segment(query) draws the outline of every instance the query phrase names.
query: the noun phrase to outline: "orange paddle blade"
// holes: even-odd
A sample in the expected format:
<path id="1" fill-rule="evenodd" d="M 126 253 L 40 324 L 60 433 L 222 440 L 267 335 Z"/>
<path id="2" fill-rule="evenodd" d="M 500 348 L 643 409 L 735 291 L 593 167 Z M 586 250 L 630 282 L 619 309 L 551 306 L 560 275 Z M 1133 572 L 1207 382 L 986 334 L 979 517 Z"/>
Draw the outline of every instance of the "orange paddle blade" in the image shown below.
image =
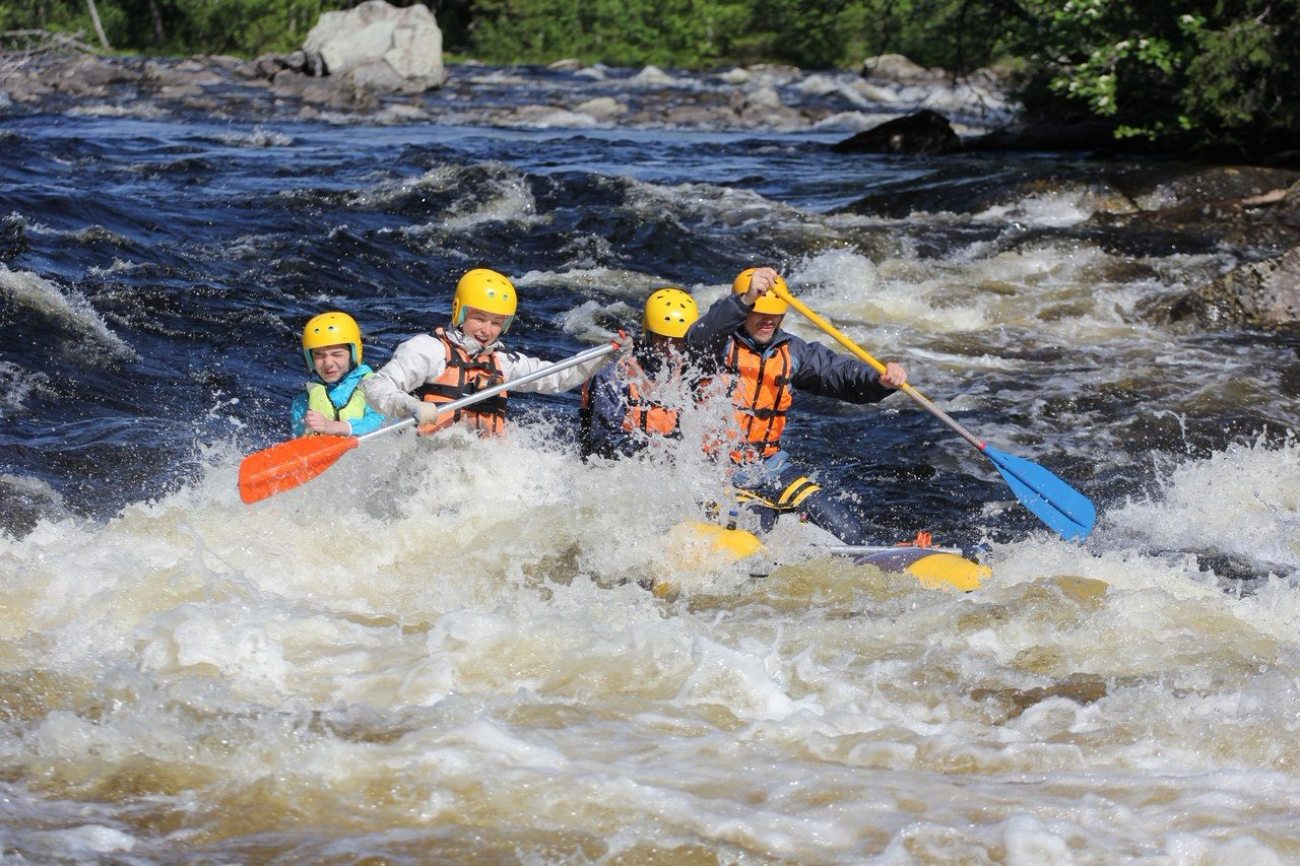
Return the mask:
<path id="1" fill-rule="evenodd" d="M 241 462 L 238 483 L 241 499 L 246 503 L 253 503 L 302 484 L 319 475 L 347 451 L 357 447 L 358 439 L 352 436 L 302 436 L 249 455 Z"/>

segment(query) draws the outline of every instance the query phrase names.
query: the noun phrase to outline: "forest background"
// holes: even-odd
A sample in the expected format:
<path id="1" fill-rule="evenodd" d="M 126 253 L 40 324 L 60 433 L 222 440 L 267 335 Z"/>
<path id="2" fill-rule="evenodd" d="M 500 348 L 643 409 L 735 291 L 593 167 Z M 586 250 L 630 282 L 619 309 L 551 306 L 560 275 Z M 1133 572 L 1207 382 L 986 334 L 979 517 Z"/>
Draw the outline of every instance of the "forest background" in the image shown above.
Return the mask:
<path id="1" fill-rule="evenodd" d="M 1115 139 L 1171 152 L 1193 152 L 1221 158 L 1294 157 L 1300 122 L 1300 0 L 712 0 L 428 0 L 442 30 L 447 63 L 474 59 L 493 64 L 546 64 L 563 58 L 610 65 L 704 69 L 756 63 L 783 63 L 806 69 L 858 68 L 866 57 L 893 52 L 956 76 L 990 65 L 1006 70 L 1031 122 L 1104 124 Z M 93 43 L 103 52 L 163 55 L 230 54 L 247 57 L 298 49 L 321 13 L 355 6 L 354 0 L 3 0 L 0 4 L 0 45 L 14 50 L 34 33 L 65 33 Z"/>

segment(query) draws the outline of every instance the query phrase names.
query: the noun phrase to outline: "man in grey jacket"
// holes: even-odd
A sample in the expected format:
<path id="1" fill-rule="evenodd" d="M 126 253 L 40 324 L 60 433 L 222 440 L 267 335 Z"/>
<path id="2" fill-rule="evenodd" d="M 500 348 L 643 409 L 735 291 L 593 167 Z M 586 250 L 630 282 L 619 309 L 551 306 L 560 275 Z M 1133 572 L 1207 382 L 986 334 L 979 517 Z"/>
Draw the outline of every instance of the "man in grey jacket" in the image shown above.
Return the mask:
<path id="1" fill-rule="evenodd" d="M 779 328 L 789 305 L 769 289 L 778 284 L 784 289 L 784 280 L 770 267 L 745 269 L 735 280 L 732 293 L 716 302 L 686 333 L 687 349 L 717 374 L 705 390 L 723 388 L 734 406 L 733 421 L 715 450 L 726 449 L 735 468 L 732 479 L 742 505 L 758 514 L 762 530 L 770 530 L 782 512 L 797 512 L 850 545 L 867 543 L 860 520 L 844 504 L 832 497 L 792 462 L 780 442 L 795 389 L 860 404 L 881 401 L 906 383 L 906 371 L 898 363 L 888 363 L 884 374 L 851 357 L 833 352 L 822 344 L 806 341 Z"/>

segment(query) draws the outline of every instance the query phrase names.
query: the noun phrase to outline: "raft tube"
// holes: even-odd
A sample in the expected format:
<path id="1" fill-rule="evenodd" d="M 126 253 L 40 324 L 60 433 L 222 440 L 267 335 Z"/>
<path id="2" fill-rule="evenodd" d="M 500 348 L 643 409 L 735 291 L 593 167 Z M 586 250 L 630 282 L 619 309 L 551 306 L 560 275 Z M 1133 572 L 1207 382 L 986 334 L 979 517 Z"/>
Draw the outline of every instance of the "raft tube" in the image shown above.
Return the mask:
<path id="1" fill-rule="evenodd" d="M 991 568 L 966 557 L 957 549 L 905 543 L 891 546 L 849 546 L 811 545 L 807 548 L 815 556 L 840 556 L 851 557 L 855 565 L 870 565 L 885 572 L 910 575 L 926 588 L 965 591 L 977 589 L 991 574 Z M 692 523 L 691 529 L 710 544 L 713 550 L 724 554 L 733 561 L 755 557 L 763 551 L 764 544 L 758 536 L 743 529 L 732 529 L 702 521 Z"/>

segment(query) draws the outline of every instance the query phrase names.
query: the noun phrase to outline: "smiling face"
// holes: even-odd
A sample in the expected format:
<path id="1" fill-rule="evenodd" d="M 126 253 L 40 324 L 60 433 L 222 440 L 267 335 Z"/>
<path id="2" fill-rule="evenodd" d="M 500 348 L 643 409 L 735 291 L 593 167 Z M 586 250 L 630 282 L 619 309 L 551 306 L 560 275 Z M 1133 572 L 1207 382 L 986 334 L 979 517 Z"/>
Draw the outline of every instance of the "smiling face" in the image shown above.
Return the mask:
<path id="1" fill-rule="evenodd" d="M 460 327 L 463 332 L 484 346 L 494 343 L 500 335 L 508 317 L 504 315 L 486 312 L 475 308 L 466 308 L 464 320 Z"/>
<path id="2" fill-rule="evenodd" d="M 783 315 L 754 312 L 750 312 L 745 320 L 744 329 L 757 345 L 765 345 L 771 341 L 783 318 Z"/>
<path id="3" fill-rule="evenodd" d="M 329 384 L 333 384 L 343 378 L 349 371 L 351 367 L 351 347 L 346 344 L 338 344 L 312 349 L 311 352 L 314 368 L 322 380 Z"/>

